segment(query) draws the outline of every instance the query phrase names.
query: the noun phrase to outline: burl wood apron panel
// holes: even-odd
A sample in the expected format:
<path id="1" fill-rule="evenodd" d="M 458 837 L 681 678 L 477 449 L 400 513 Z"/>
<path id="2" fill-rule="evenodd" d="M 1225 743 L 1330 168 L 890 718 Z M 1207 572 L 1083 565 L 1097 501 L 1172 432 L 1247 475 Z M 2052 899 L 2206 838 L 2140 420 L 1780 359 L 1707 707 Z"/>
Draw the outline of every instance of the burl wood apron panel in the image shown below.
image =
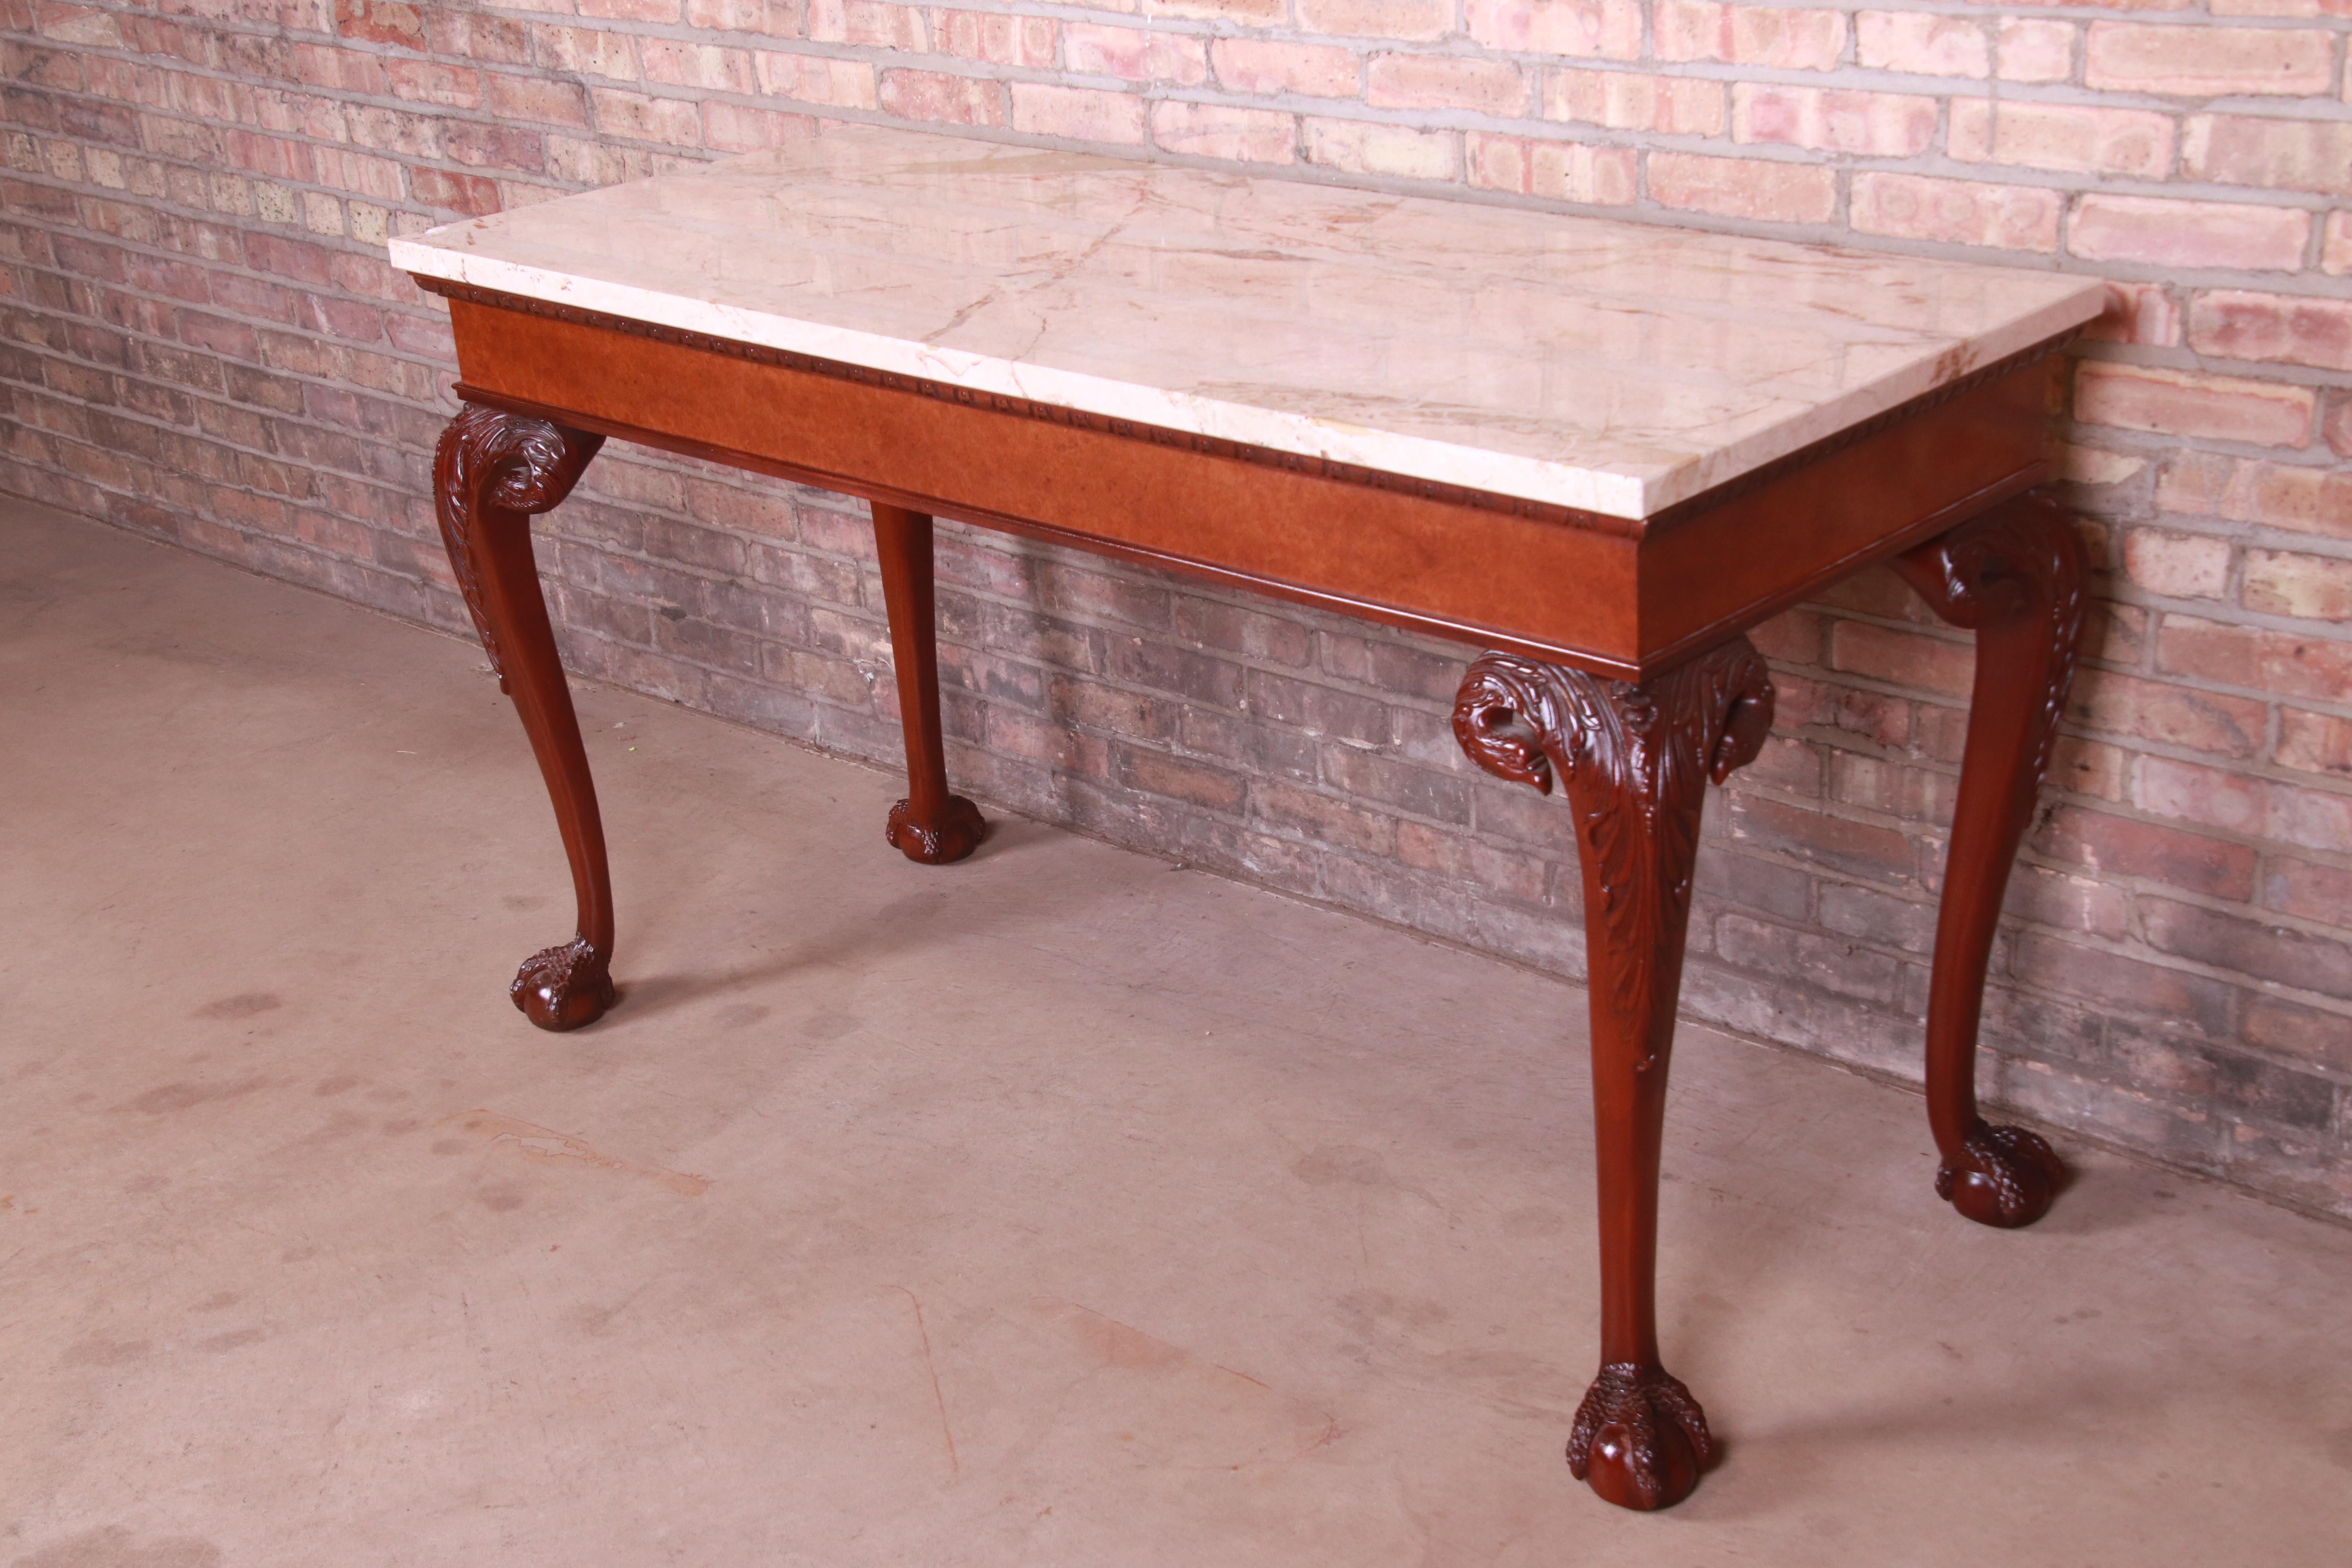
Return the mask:
<path id="1" fill-rule="evenodd" d="M 2060 358 L 2050 353 L 1973 385 L 1894 411 L 1859 441 L 1825 443 L 1650 521 L 1639 552 L 1640 642 L 1646 663 L 1669 662 L 1753 625 L 1870 561 L 1925 541 L 2046 478 L 2042 437 Z"/>
<path id="2" fill-rule="evenodd" d="M 830 374 L 597 324 L 452 299 L 453 321 L 467 392 L 582 427 L 810 482 L 828 489 L 1184 569 L 1290 599 L 1628 678 L 1730 634 L 1868 556 L 1912 541 L 1926 523 L 1983 491 L 2019 488 L 2035 477 L 2045 370 L 2031 367 L 1897 421 L 1864 440 L 1709 508 L 1705 497 L 1648 524 L 1517 503 L 1470 504 L 1299 470 L 1315 460 L 1223 456 L 1186 444 L 991 407 L 985 396 L 936 396 L 860 374 Z"/>

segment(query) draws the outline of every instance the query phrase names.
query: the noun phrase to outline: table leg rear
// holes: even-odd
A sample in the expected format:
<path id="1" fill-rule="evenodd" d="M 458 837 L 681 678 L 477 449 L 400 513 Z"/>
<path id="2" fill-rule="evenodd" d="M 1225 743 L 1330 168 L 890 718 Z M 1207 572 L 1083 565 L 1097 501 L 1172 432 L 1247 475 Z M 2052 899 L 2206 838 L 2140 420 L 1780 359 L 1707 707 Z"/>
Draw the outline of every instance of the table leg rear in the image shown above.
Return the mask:
<path id="1" fill-rule="evenodd" d="M 1979 1113 L 1975 1091 L 1976 1050 L 1991 945 L 2012 864 L 2032 816 L 2072 679 L 2084 612 L 2082 543 L 2072 516 L 2044 498 L 2028 494 L 1895 559 L 1895 564 L 1942 618 L 1979 633 L 1973 693 L 1939 916 L 1927 1028 L 1927 1082 L 1931 1126 L 1940 1155 L 1937 1192 L 1972 1221 L 2001 1227 L 2028 1226 L 2046 1212 L 2066 1172 L 2044 1140 L 2022 1129 L 1988 1124 Z"/>
<path id="2" fill-rule="evenodd" d="M 1639 686 L 1490 652 L 1473 664 L 1458 693 L 1454 725 L 1465 752 L 1486 770 L 1549 793 L 1555 771 L 1565 784 L 1578 834 L 1585 898 L 1601 1220 L 1602 1312 L 1601 1372 L 1576 1415 L 1567 1453 L 1571 1470 L 1607 1500 L 1639 1510 L 1667 1507 L 1687 1496 L 1717 1453 L 1698 1402 L 1662 1366 L 1656 1335 L 1654 1293 L 1658 1181 L 1665 1092 L 1705 787 L 1755 757 L 1770 722 L 1771 688 L 1761 658 L 1743 637 Z"/>
<path id="3" fill-rule="evenodd" d="M 514 701 L 546 782 L 574 881 L 578 918 L 575 938 L 526 959 L 510 987 L 510 996 L 534 1025 L 558 1032 L 595 1022 L 615 1000 L 609 970 L 614 941 L 613 900 L 599 811 L 584 750 L 547 613 L 530 537 L 529 517 L 557 506 L 572 489 L 604 437 L 468 404 L 444 432 L 436 459 L 436 504 L 448 557 L 500 685 Z"/>
<path id="4" fill-rule="evenodd" d="M 909 795 L 890 808 L 885 839 L 912 860 L 927 864 L 950 863 L 969 856 L 984 836 L 986 823 L 972 802 L 950 792 L 945 773 L 938 681 L 933 564 L 933 519 L 929 515 L 876 502 L 872 508 L 906 744 Z"/>

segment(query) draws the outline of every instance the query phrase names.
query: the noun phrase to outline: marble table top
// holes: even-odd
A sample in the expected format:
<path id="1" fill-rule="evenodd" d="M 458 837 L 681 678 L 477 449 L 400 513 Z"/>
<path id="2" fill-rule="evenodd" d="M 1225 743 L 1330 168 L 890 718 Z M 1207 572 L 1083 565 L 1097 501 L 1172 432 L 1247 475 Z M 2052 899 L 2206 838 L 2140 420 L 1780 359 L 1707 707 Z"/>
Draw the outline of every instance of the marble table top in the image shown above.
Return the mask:
<path id="1" fill-rule="evenodd" d="M 391 243 L 393 263 L 415 274 L 1156 426 L 1623 518 L 1641 519 L 2089 320 L 2105 306 L 2096 279 L 1370 192 L 867 126 L 848 126 L 786 147 L 452 225 Z"/>

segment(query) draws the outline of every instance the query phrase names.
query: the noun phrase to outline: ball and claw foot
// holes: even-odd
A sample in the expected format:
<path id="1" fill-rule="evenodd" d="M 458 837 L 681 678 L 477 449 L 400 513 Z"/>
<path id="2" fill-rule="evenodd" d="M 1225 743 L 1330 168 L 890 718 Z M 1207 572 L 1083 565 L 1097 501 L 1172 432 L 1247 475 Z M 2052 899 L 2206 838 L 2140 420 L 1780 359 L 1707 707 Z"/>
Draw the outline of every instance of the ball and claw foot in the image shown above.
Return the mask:
<path id="1" fill-rule="evenodd" d="M 1717 1452 L 1700 1406 L 1681 1382 L 1660 1369 L 1625 1363 L 1605 1364 L 1578 1409 L 1566 1453 L 1572 1476 L 1588 1482 L 1605 1501 L 1645 1512 L 1675 1505 L 1695 1490 L 1700 1474 L 1714 1462 Z"/>
<path id="2" fill-rule="evenodd" d="M 2043 1139 L 2023 1129 L 1979 1122 L 1964 1141 L 1961 1161 L 1938 1167 L 1935 1191 L 1968 1219 L 1990 1226 L 2013 1229 L 2032 1224 L 2045 1214 L 2067 1173 L 2064 1164 Z"/>
<path id="3" fill-rule="evenodd" d="M 886 828 L 886 841 L 916 862 L 933 865 L 955 862 L 971 854 L 986 832 L 986 821 L 972 802 L 959 795 L 950 795 L 939 821 L 923 823 L 913 818 L 911 800 L 902 799 L 890 809 Z"/>
<path id="4" fill-rule="evenodd" d="M 571 1031 L 595 1022 L 614 1005 L 616 994 L 609 975 L 608 959 L 595 951 L 583 937 L 537 952 L 521 964 L 509 992 L 515 1004 L 536 1026 L 554 1032 Z"/>

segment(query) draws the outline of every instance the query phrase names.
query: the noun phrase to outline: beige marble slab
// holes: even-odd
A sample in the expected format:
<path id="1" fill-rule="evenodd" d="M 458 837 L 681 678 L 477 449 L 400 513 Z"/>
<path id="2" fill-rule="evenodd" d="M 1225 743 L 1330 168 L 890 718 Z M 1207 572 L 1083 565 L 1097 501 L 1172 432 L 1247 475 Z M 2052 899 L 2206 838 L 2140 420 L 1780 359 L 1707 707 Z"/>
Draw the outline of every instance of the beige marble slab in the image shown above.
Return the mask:
<path id="1" fill-rule="evenodd" d="M 1345 189 L 857 125 L 788 147 L 446 226 L 391 244 L 392 261 L 413 273 L 1166 427 L 1626 518 L 1643 518 L 2091 319 L 2105 300 L 2095 279 Z"/>

